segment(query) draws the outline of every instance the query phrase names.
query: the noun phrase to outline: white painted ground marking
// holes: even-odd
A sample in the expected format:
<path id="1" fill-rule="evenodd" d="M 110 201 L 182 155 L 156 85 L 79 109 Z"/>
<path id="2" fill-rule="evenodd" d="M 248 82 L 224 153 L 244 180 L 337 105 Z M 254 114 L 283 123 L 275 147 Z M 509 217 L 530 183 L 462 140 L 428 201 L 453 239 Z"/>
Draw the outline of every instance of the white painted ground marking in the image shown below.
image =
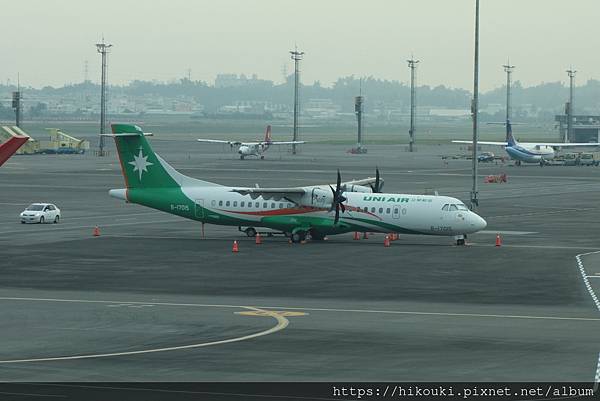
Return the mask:
<path id="1" fill-rule="evenodd" d="M 361 313 L 384 314 L 407 315 L 442 316 L 457 317 L 470 317 L 493 318 L 520 319 L 563 320 L 568 321 L 585 321 L 600 322 L 600 318 L 574 317 L 546 316 L 518 315 L 484 314 L 440 312 L 405 311 L 383 310 L 355 309 L 327 308 L 303 307 L 275 306 L 254 306 L 259 311 L 268 309 L 271 315 L 276 314 L 271 310 L 294 310 L 311 311 L 334 312 Z M 48 298 L 16 297 L 0 297 L 0 300 L 19 301 L 49 302 L 113 304 L 149 304 L 146 302 L 131 301 L 99 300 L 66 299 Z M 151 302 L 156 306 L 173 306 L 196 307 L 233 308 L 238 309 L 251 307 L 239 305 L 216 304 L 181 303 L 161 302 Z"/>
<path id="2" fill-rule="evenodd" d="M 600 251 L 595 251 L 576 255 L 576 260 L 583 280 L 587 290 L 591 297 L 597 309 L 600 311 L 600 303 L 594 291 L 589 282 L 588 278 L 596 276 L 589 276 L 587 275 L 582 261 L 582 257 L 587 255 L 596 254 L 600 253 Z M 599 356 L 597 366 L 594 381 L 594 392 L 597 390 L 600 379 L 600 353 Z"/>
<path id="3" fill-rule="evenodd" d="M 539 232 L 521 231 L 499 231 L 485 230 L 481 230 L 483 231 L 478 231 L 477 234 L 490 234 L 494 235 L 498 234 L 509 235 L 521 235 L 536 234 Z"/>
<path id="4" fill-rule="evenodd" d="M 106 353 L 77 355 L 53 357 L 7 360 L 0 360 L 0 364 L 24 363 L 29 362 L 42 362 L 57 361 L 101 358 L 143 354 L 163 352 L 180 350 L 198 348 L 224 344 L 238 342 L 272 334 L 284 329 L 288 326 L 289 322 L 285 317 L 273 312 L 253 307 L 245 306 L 241 306 L 241 308 L 263 313 L 277 320 L 277 324 L 269 329 L 259 332 L 239 337 L 216 341 L 178 346 L 133 351 Z"/>
<path id="5" fill-rule="evenodd" d="M 598 389 L 598 386 L 600 382 L 600 352 L 599 354 L 598 361 L 596 371 L 594 382 L 594 392 L 595 394 Z"/>
<path id="6" fill-rule="evenodd" d="M 584 283 L 598 311 L 600 311 L 600 302 L 597 297 L 588 279 L 588 278 L 594 276 L 588 276 L 585 270 L 584 265 L 582 261 L 582 257 L 585 256 L 600 253 L 599 251 L 584 253 L 576 255 L 577 263 Z"/>

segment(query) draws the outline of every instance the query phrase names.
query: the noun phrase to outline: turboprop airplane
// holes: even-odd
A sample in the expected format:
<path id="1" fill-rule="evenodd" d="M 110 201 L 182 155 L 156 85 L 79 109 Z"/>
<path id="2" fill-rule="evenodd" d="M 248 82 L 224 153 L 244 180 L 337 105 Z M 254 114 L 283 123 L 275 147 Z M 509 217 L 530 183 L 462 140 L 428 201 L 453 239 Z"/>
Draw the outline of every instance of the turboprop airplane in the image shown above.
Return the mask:
<path id="1" fill-rule="evenodd" d="M 325 236 L 356 231 L 367 232 L 398 233 L 455 236 L 458 244 L 463 245 L 467 234 L 479 231 L 486 227 L 486 221 L 468 208 L 459 199 L 443 196 L 380 193 L 381 181 L 378 177 L 343 183 L 338 170 L 335 188 L 331 185 L 282 188 L 269 188 L 226 186 L 189 177 L 178 172 L 152 150 L 141 128 L 135 125 L 112 124 L 112 136 L 115 140 L 126 188 L 109 190 L 109 194 L 113 197 L 204 223 L 245 227 L 256 233 L 255 227 L 263 227 L 287 233 L 293 242 L 301 242 L 308 236 L 315 240 L 323 240 Z"/>
<path id="2" fill-rule="evenodd" d="M 275 145 L 285 145 L 302 144 L 306 141 L 272 141 L 271 130 L 271 125 L 268 125 L 266 129 L 264 141 L 258 142 L 249 142 L 233 141 L 209 139 L 198 139 L 199 142 L 229 144 L 231 147 L 239 145 L 238 152 L 242 161 L 246 156 L 253 156 L 260 157 L 260 159 L 264 159 L 263 153 L 267 151 L 270 146 Z"/>
<path id="3" fill-rule="evenodd" d="M 30 139 L 30 136 L 16 135 L 12 136 L 6 141 L 0 145 L 0 166 L 2 166 L 22 145 Z"/>
<path id="4" fill-rule="evenodd" d="M 572 147 L 579 147 L 600 146 L 600 143 L 532 143 L 518 142 L 513 138 L 511 122 L 507 120 L 507 123 L 499 123 L 506 125 L 506 142 L 478 141 L 479 145 L 489 145 L 502 146 L 510 157 L 515 160 L 515 164 L 519 165 L 522 163 L 534 163 L 543 164 L 545 160 L 549 160 L 553 159 L 558 149 Z M 453 140 L 452 143 L 472 144 L 472 141 L 458 140 Z"/>

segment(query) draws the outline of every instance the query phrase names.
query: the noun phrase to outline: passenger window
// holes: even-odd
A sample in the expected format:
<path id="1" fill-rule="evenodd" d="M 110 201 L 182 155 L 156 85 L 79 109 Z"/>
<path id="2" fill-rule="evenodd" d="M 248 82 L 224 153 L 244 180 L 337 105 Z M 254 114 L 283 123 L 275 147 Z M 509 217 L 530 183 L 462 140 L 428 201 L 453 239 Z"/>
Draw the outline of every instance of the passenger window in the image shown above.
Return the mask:
<path id="1" fill-rule="evenodd" d="M 223 202 L 221 199 L 219 202 L 219 206 L 223 206 Z"/>
<path id="2" fill-rule="evenodd" d="M 442 210 L 447 211 L 448 211 L 449 206 L 450 205 L 446 204 L 442 207 Z"/>
<path id="3" fill-rule="evenodd" d="M 282 209 L 283 209 L 284 205 L 283 207 L 283 203 L 279 203 L 279 208 Z"/>
<path id="4" fill-rule="evenodd" d="M 384 209 L 381 207 L 379 209 L 379 213 L 382 214 Z"/>
<path id="5" fill-rule="evenodd" d="M 375 207 L 372 207 L 371 209 L 371 213 L 375 213 L 375 209 L 376 211 Z"/>
<path id="6" fill-rule="evenodd" d="M 456 205 L 452 204 L 451 206 L 450 204 L 450 209 L 448 210 L 453 211 L 457 211 L 458 209 Z"/>
<path id="7" fill-rule="evenodd" d="M 258 208 L 256 209 L 260 208 L 260 202 L 255 202 L 255 208 Z"/>
<path id="8" fill-rule="evenodd" d="M 243 201 L 241 201 L 240 206 L 240 207 L 244 207 L 245 206 L 245 202 Z"/>
<path id="9" fill-rule="evenodd" d="M 265 202 L 264 201 L 263 206 L 264 209 L 268 208 L 268 204 L 269 203 Z"/>
<path id="10" fill-rule="evenodd" d="M 233 204 L 234 207 L 237 207 L 237 201 L 234 201 Z"/>
<path id="11" fill-rule="evenodd" d="M 287 203 L 287 208 L 291 208 L 292 206 L 292 204 L 291 203 Z"/>
<path id="12" fill-rule="evenodd" d="M 248 202 L 248 208 L 252 208 L 252 202 Z"/>
<path id="13" fill-rule="evenodd" d="M 390 208 L 387 208 L 386 210 L 386 214 L 390 214 L 391 211 Z"/>
<path id="14" fill-rule="evenodd" d="M 216 200 L 212 200 L 211 203 L 211 204 L 213 207 L 216 206 Z"/>
<path id="15" fill-rule="evenodd" d="M 276 208 L 276 204 L 274 203 L 275 202 L 271 203 L 271 208 L 274 209 Z"/>
<path id="16" fill-rule="evenodd" d="M 364 207 L 363 211 L 364 209 L 364 212 L 368 212 L 368 207 Z"/>
<path id="17" fill-rule="evenodd" d="M 226 206 L 230 206 L 230 201 L 226 201 Z"/>

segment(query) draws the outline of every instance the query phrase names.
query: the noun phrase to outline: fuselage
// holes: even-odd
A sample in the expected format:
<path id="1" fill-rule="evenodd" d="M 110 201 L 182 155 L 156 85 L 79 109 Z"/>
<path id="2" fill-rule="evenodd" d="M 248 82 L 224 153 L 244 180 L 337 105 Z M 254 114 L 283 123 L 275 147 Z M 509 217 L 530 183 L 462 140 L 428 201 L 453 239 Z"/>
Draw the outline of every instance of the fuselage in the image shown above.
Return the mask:
<path id="1" fill-rule="evenodd" d="M 261 143 L 242 143 L 238 149 L 238 153 L 242 156 L 258 156 L 267 151 L 269 147 L 268 143 L 263 144 Z"/>
<path id="2" fill-rule="evenodd" d="M 539 163 L 543 160 L 548 160 L 553 159 L 555 155 L 555 151 L 551 146 L 539 145 L 527 146 L 520 144 L 516 143 L 516 144 L 505 146 L 505 150 L 511 158 L 525 163 Z"/>
<path id="3" fill-rule="evenodd" d="M 285 199 L 276 200 L 239 194 L 228 187 L 190 187 L 157 189 L 147 188 L 110 191 L 112 196 L 188 218 L 210 224 L 263 227 L 289 232 L 300 228 L 306 230 L 315 230 L 324 235 L 354 231 L 391 232 L 432 235 L 458 235 L 474 233 L 487 227 L 485 220 L 471 211 L 459 200 L 451 197 L 441 196 L 344 192 L 346 212 L 340 214 L 340 222 L 333 224 L 334 212 L 329 210 L 331 205 L 325 196 L 312 196 L 310 201 L 300 205 Z"/>

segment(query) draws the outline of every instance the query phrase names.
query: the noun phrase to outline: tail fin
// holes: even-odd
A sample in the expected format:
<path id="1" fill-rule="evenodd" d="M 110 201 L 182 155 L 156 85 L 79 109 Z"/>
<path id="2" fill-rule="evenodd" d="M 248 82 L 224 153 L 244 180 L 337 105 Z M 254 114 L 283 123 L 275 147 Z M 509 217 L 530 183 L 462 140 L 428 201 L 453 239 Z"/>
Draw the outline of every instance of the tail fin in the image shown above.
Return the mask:
<path id="1" fill-rule="evenodd" d="M 506 141 L 508 146 L 515 146 L 516 144 L 516 142 L 513 136 L 512 131 L 512 126 L 509 119 L 506 122 Z"/>
<path id="2" fill-rule="evenodd" d="M 0 145 L 0 166 L 14 154 L 23 144 L 29 140 L 29 136 L 12 136 L 12 137 Z"/>
<path id="3" fill-rule="evenodd" d="M 265 135 L 265 142 L 269 143 L 272 142 L 271 127 L 271 125 L 267 125 Z"/>
<path id="4" fill-rule="evenodd" d="M 169 165 L 155 154 L 145 137 L 144 133 L 138 125 L 124 124 L 112 124 L 111 126 L 123 174 L 127 188 L 162 187 L 179 187 L 176 177 L 172 172 L 178 173 Z"/>

